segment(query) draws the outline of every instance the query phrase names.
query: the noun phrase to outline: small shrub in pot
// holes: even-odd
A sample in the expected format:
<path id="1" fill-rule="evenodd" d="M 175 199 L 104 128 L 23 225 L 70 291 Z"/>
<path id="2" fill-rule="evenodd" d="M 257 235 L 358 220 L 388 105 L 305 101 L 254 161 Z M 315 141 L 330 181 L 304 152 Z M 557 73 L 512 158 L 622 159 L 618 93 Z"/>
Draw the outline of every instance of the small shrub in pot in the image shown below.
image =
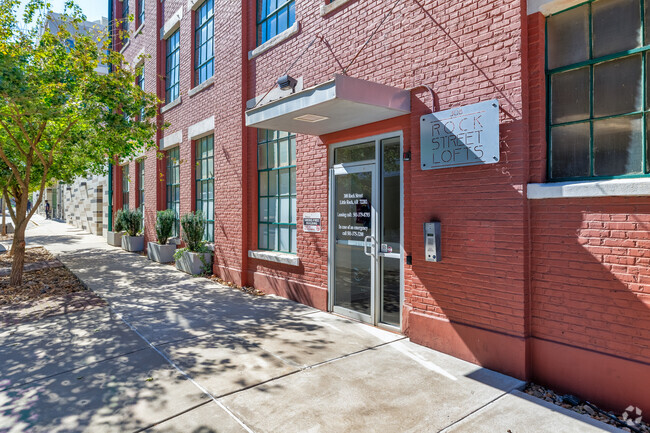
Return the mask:
<path id="1" fill-rule="evenodd" d="M 166 245 L 167 241 L 171 236 L 173 231 L 173 227 L 175 219 L 175 214 L 173 210 L 167 209 L 168 210 L 159 211 L 157 212 L 156 229 L 156 233 L 159 245 Z"/>
<path id="2" fill-rule="evenodd" d="M 174 253 L 176 250 L 176 244 L 167 244 L 168 239 L 172 236 L 173 226 L 175 219 L 175 215 L 174 210 L 169 210 L 157 211 L 156 228 L 156 233 L 158 242 L 149 242 L 147 251 L 149 259 L 161 263 L 168 263 L 174 261 Z"/>
<path id="3" fill-rule="evenodd" d="M 122 237 L 122 248 L 131 252 L 144 251 L 144 237 L 140 233 L 142 229 L 142 213 L 137 210 L 130 210 L 126 209 L 122 211 L 122 224 L 127 234 Z"/>
<path id="4" fill-rule="evenodd" d="M 210 272 L 212 256 L 211 251 L 207 248 L 206 243 L 203 239 L 203 235 L 206 223 L 206 219 L 201 211 L 194 212 L 181 216 L 182 238 L 187 247 L 179 250 L 174 255 L 177 268 L 191 274 L 201 274 Z"/>
<path id="5" fill-rule="evenodd" d="M 113 246 L 120 247 L 122 244 L 122 240 L 124 228 L 124 223 L 123 210 L 118 210 L 115 216 L 114 220 L 113 231 L 108 231 L 107 236 L 107 240 L 108 244 Z"/>

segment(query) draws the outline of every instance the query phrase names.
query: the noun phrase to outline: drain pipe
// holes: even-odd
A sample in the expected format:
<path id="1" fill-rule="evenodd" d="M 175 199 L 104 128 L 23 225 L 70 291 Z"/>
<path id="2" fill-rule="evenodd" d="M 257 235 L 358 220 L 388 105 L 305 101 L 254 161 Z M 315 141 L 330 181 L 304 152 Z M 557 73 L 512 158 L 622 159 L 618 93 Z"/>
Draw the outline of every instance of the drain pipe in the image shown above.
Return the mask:
<path id="1" fill-rule="evenodd" d="M 113 231 L 113 216 L 112 218 L 113 210 L 113 164 L 109 162 L 108 167 L 108 231 Z M 112 33 L 113 25 L 113 0 L 108 0 L 108 34 L 110 38 L 109 43 L 109 50 L 113 49 L 113 37 L 112 39 L 113 31 Z M 112 65 L 108 64 L 110 74 L 112 71 Z"/>

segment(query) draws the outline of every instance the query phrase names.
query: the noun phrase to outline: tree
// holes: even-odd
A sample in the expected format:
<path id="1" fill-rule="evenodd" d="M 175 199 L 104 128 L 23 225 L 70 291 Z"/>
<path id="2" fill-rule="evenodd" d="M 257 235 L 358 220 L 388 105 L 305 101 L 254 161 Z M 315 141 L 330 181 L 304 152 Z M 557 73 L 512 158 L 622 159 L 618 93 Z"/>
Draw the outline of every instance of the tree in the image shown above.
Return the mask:
<path id="1" fill-rule="evenodd" d="M 66 1 L 64 13 L 58 19 L 60 23 L 53 32 L 48 27 L 51 5 L 44 0 L 30 0 L 26 6 L 23 21 L 19 22 L 14 12 L 19 0 L 0 0 L 0 160 L 11 174 L 0 181 L 0 188 L 6 201 L 12 195 L 16 202 L 15 209 L 8 208 L 15 226 L 12 249 L 13 257 L 10 285 L 21 285 L 25 251 L 25 231 L 27 224 L 42 201 L 46 185 L 53 180 L 72 181 L 75 177 L 106 172 L 108 163 L 118 159 L 129 160 L 154 144 L 156 111 L 160 102 L 155 95 L 144 92 L 135 82 L 142 69 L 129 67 L 120 53 L 111 49 L 109 35 L 103 31 L 81 32 L 78 27 L 86 20 L 74 1 Z M 27 212 L 28 195 L 31 190 L 40 192 L 31 212 Z M 112 66 L 108 74 L 102 74 L 98 68 L 100 64 Z M 33 30 L 24 30 L 31 25 Z"/>

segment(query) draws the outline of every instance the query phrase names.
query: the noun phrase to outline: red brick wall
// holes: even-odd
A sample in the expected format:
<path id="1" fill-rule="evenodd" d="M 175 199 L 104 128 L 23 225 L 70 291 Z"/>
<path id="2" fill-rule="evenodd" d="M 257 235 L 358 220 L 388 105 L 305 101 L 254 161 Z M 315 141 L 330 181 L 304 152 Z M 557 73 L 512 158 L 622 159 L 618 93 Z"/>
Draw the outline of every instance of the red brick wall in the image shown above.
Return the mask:
<path id="1" fill-rule="evenodd" d="M 215 270 L 224 272 L 236 282 L 241 282 L 242 258 L 244 254 L 242 247 L 242 213 L 243 203 L 242 180 L 243 164 L 242 147 L 243 97 L 241 89 L 242 75 L 242 44 L 241 35 L 242 11 L 239 4 L 222 0 L 216 0 L 214 20 L 215 34 L 215 77 L 217 83 L 191 97 L 187 92 L 193 87 L 193 49 L 194 27 L 186 1 L 167 0 L 163 2 L 147 2 L 145 12 L 145 24 L 140 34 L 132 36 L 131 42 L 124 52 L 126 59 L 132 62 L 135 57 L 143 48 L 152 57 L 145 60 L 145 87 L 147 91 L 156 92 L 161 100 L 165 100 L 165 62 L 166 46 L 164 40 L 160 40 L 159 31 L 166 21 L 182 6 L 184 10 L 180 28 L 180 91 L 182 103 L 159 116 L 159 122 L 168 124 L 167 129 L 158 133 L 156 144 L 163 137 L 182 130 L 184 139 L 180 145 L 181 170 L 181 215 L 194 210 L 193 186 L 193 148 L 188 136 L 188 127 L 211 116 L 215 117 L 214 143 L 215 149 Z M 166 208 L 165 160 L 156 157 L 156 150 L 146 152 L 145 173 L 146 241 L 155 240 L 155 211 Z M 120 3 L 115 1 L 117 17 L 120 12 Z M 131 10 L 135 11 L 135 0 L 131 0 Z M 121 191 L 121 187 L 116 185 L 116 197 Z M 135 177 L 135 162 L 131 171 Z"/>
<path id="2" fill-rule="evenodd" d="M 631 404 L 647 410 L 650 405 L 650 365 L 648 361 L 650 354 L 650 297 L 647 293 L 650 281 L 650 203 L 646 197 L 604 197 L 598 198 L 531 200 L 531 335 L 532 380 L 552 386 L 562 392 L 570 392 L 599 403 L 618 412 Z M 546 106 L 544 60 L 545 51 L 544 30 L 545 19 L 540 13 L 528 17 L 529 30 L 530 124 L 530 181 L 543 182 L 546 177 Z"/>
<path id="3" fill-rule="evenodd" d="M 441 170 L 421 171 L 419 167 L 419 115 L 431 112 L 432 102 L 427 92 L 414 91 L 412 114 L 394 128 L 404 130 L 404 148 L 413 152 L 413 160 L 405 163 L 405 249 L 413 258 L 413 266 L 406 266 L 404 330 L 415 340 L 452 353 L 463 354 L 458 339 L 450 343 L 435 342 L 430 331 L 408 327 L 408 316 L 416 314 L 433 324 L 438 319 L 480 330 L 488 328 L 504 335 L 518 347 L 525 332 L 525 307 L 527 276 L 524 270 L 524 252 L 526 204 L 523 194 L 527 179 L 527 123 L 522 88 L 527 79 L 523 74 L 522 45 L 525 38 L 521 2 L 504 0 L 495 2 L 403 2 L 360 55 L 348 72 L 352 76 L 406 89 L 429 83 L 433 87 L 441 110 L 496 98 L 501 104 L 501 160 L 500 164 Z M 296 78 L 302 76 L 307 87 L 329 80 L 340 69 L 334 55 L 346 66 L 393 4 L 354 2 L 325 17 L 319 15 L 320 0 L 297 2 L 296 15 L 301 25 L 300 34 L 250 61 L 250 95 L 263 95 L 315 36 L 322 34 L 330 44 L 335 55 L 317 41 L 289 73 Z M 275 291 L 288 280 L 326 289 L 327 233 L 302 234 L 299 224 L 298 251 L 302 265 L 298 270 L 250 260 L 249 272 L 255 275 L 275 275 Z M 326 215 L 328 162 L 326 148 L 316 139 L 298 135 L 298 221 L 303 212 L 319 211 Z M 431 264 L 423 261 L 422 224 L 434 218 L 443 222 L 443 263 Z M 359 130 L 351 130 L 322 140 L 329 142 L 350 140 Z M 525 373 L 523 356 L 505 369 L 521 376 Z M 473 342 L 468 342 L 475 360 L 492 359 Z M 368 136 L 377 134 L 381 127 L 360 129 Z M 249 50 L 254 48 L 254 30 L 251 18 Z M 256 208 L 256 193 L 251 189 L 249 207 Z M 248 222 L 251 233 L 255 233 L 255 212 Z M 251 172 L 248 180 L 254 185 L 255 173 Z M 256 1 L 248 0 L 246 4 L 253 9 Z M 249 248 L 255 248 L 255 239 L 250 239 Z M 252 166 L 255 160 L 252 152 L 248 163 Z M 249 152 L 255 147 L 251 140 Z"/>

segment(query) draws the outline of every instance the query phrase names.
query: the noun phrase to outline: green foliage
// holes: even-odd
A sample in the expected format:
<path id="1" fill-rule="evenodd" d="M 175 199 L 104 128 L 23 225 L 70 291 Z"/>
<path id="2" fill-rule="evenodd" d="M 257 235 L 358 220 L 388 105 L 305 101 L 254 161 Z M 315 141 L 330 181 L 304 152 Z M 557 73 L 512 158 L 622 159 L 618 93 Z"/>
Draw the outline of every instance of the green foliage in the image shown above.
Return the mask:
<path id="1" fill-rule="evenodd" d="M 122 54 L 111 48 L 109 30 L 83 28 L 85 17 L 73 0 L 66 0 L 63 14 L 53 18 L 48 0 L 27 0 L 22 21 L 17 14 L 19 0 L 0 0 L 0 162 L 0 189 L 3 195 L 16 197 L 16 208 L 10 212 L 17 229 L 13 245 L 22 243 L 26 224 L 41 203 L 46 185 L 54 179 L 70 183 L 75 177 L 104 173 L 109 162 L 132 159 L 146 149 L 155 147 L 156 114 L 159 101 L 155 94 L 144 92 L 136 83 L 136 78 L 142 71 L 142 66 L 135 68 L 127 63 Z M 31 213 L 26 212 L 29 191 L 40 191 Z M 12 275 L 12 285 L 22 280 L 22 264 L 20 272 Z M 123 27 L 119 26 L 117 35 L 124 36 Z"/>
<path id="2" fill-rule="evenodd" d="M 124 221 L 123 210 L 118 210 L 115 218 L 114 229 L 115 232 L 120 232 L 125 231 L 125 225 Z"/>
<path id="3" fill-rule="evenodd" d="M 203 235 L 206 223 L 206 219 L 201 211 L 184 214 L 181 218 L 182 234 L 182 238 L 191 252 L 199 252 L 200 248 L 204 247 Z"/>
<path id="4" fill-rule="evenodd" d="M 160 245 L 165 245 L 172 234 L 175 217 L 174 211 L 170 209 L 165 210 L 157 212 L 156 229 L 156 233 L 158 241 Z"/>
<path id="5" fill-rule="evenodd" d="M 137 236 L 141 232 L 142 226 L 142 213 L 138 210 L 133 210 L 125 209 L 121 211 L 121 220 L 123 225 L 123 229 L 127 232 L 129 236 Z"/>

